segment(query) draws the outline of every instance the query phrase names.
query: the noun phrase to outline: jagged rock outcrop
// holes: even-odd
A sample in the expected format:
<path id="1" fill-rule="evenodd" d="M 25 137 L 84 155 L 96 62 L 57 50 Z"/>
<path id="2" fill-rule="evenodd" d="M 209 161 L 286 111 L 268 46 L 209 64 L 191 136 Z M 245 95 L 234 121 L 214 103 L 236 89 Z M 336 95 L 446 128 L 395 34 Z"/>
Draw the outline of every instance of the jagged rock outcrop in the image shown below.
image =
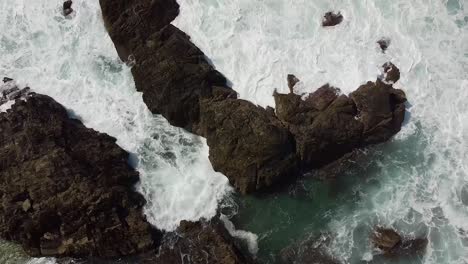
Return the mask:
<path id="1" fill-rule="evenodd" d="M 319 167 L 339 158 L 356 148 L 384 141 L 399 131 L 404 115 L 404 92 L 392 88 L 389 74 L 385 75 L 386 80 L 367 83 L 349 96 L 341 95 L 337 89 L 326 85 L 304 100 L 293 92 L 293 87 L 300 80 L 292 75 L 288 76 L 288 83 L 291 93 L 286 95 L 275 93 L 276 113 L 273 108 L 264 109 L 246 101 L 237 100 L 237 93 L 226 85 L 226 79 L 209 64 L 202 51 L 195 46 L 187 35 L 169 23 L 177 16 L 179 7 L 174 0 L 130 0 L 119 3 L 109 0 L 100 0 L 105 24 L 121 58 L 132 60 L 132 71 L 137 89 L 143 92 L 143 98 L 149 109 L 156 114 L 162 114 L 171 124 L 206 137 L 210 150 L 210 159 L 215 169 L 227 176 L 232 184 L 243 193 L 266 189 L 276 183 L 294 178 L 301 170 Z M 325 15 L 324 26 L 336 25 L 344 19 L 340 13 L 329 12 Z"/>
<path id="2" fill-rule="evenodd" d="M 294 171 L 297 165 L 295 153 L 295 145 L 293 137 L 287 129 L 276 117 L 274 113 L 244 100 L 232 99 L 207 99 L 201 101 L 201 116 L 200 131 L 203 136 L 207 138 L 207 142 L 210 147 L 210 160 L 215 170 L 223 172 L 238 189 L 242 193 L 248 193 L 271 186 L 273 184 L 294 176 Z"/>
<path id="3" fill-rule="evenodd" d="M 201 222 L 193 223 L 183 222 L 176 232 L 165 234 L 162 242 L 163 233 L 155 229 L 147 222 L 142 210 L 145 200 L 140 194 L 134 191 L 133 186 L 139 179 L 138 173 L 127 164 L 128 154 L 116 144 L 114 138 L 85 127 L 80 121 L 69 118 L 64 107 L 48 96 L 32 93 L 28 89 L 20 89 L 10 80 L 1 87 L 3 99 L 17 100 L 6 112 L 0 113 L 0 198 L 0 238 L 20 243 L 30 256 L 80 257 L 95 257 L 102 259 L 130 256 L 138 259 L 139 263 L 148 259 L 153 261 L 147 263 L 179 263 L 181 251 L 187 254 L 192 263 L 227 263 L 250 263 L 251 258 L 240 250 L 220 220 L 216 218 L 209 223 Z"/>
<path id="4" fill-rule="evenodd" d="M 86 256 L 115 257 L 138 253 L 157 246 L 155 240 L 158 234 L 145 219 L 141 209 L 145 201 L 142 196 L 133 190 L 133 184 L 139 180 L 138 173 L 127 164 L 128 153 L 116 145 L 114 138 L 85 127 L 80 121 L 68 118 L 66 110 L 49 96 L 30 93 L 23 100 L 19 100 L 6 112 L 0 113 L 0 194 L 0 236 L 4 239 L 20 243 L 28 254 L 35 256 Z"/>
<path id="5" fill-rule="evenodd" d="M 340 158 L 354 149 L 385 141 L 399 131 L 404 118 L 404 103 L 406 99 L 404 93 L 381 81 L 377 80 L 361 86 L 348 96 L 339 94 L 339 90 L 328 85 L 323 86 L 303 99 L 297 94 L 274 94 L 276 105 L 276 112 L 279 119 L 288 126 L 295 138 L 297 154 L 304 168 L 317 168 Z"/>
<path id="6" fill-rule="evenodd" d="M 335 26 L 339 24 L 343 21 L 343 17 L 341 13 L 339 12 L 336 13 L 331 11 L 326 13 L 325 14 L 322 20 L 322 26 L 324 27 L 328 27 Z"/>

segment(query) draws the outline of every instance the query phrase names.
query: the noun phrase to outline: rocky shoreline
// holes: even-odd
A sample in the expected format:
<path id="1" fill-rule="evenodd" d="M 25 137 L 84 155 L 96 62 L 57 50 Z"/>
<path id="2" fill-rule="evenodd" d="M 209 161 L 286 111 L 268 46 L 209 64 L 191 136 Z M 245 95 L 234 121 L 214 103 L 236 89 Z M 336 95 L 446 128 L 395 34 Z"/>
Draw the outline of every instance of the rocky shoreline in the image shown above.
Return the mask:
<path id="1" fill-rule="evenodd" d="M 128 163 L 129 154 L 116 144 L 116 139 L 85 127 L 79 120 L 69 118 L 66 109 L 50 97 L 32 92 L 29 88 L 19 89 L 11 79 L 1 87 L 3 98 L 0 107 L 10 102 L 10 107 L 0 114 L 0 129 L 2 130 L 0 144 L 0 194 L 2 198 L 0 205 L 0 238 L 20 244 L 28 255 L 35 257 L 65 257 L 114 259 L 127 256 L 145 256 L 154 263 L 179 263 L 179 254 L 185 250 L 191 255 L 198 254 L 200 263 L 204 263 L 204 254 L 207 244 L 214 252 L 210 259 L 227 259 L 231 263 L 248 263 L 248 257 L 238 250 L 233 239 L 220 221 L 215 219 L 209 222 L 185 223 L 174 233 L 165 233 L 158 230 L 149 223 L 143 213 L 142 208 L 146 201 L 133 187 L 139 180 L 139 175 Z M 175 242 L 170 248 L 167 237 L 172 237 Z M 200 239 L 200 243 L 190 241 Z"/>
<path id="2" fill-rule="evenodd" d="M 141 1 L 127 1 L 123 4 L 108 0 L 100 0 L 105 25 L 121 59 L 132 64 L 132 72 L 137 89 L 143 93 L 144 102 L 154 114 L 161 114 L 173 125 L 205 137 L 210 148 L 209 158 L 215 170 L 227 176 L 233 186 L 243 194 L 264 191 L 281 182 L 290 181 L 311 169 L 318 168 L 340 158 L 354 149 L 386 141 L 400 130 L 405 115 L 404 104 L 406 100 L 404 92 L 393 88 L 392 84 L 400 77 L 391 75 L 392 82 L 388 82 L 385 77 L 361 86 L 349 96 L 341 95 L 338 89 L 326 85 L 304 98 L 295 94 L 274 94 L 277 109 L 259 107 L 248 101 L 237 98 L 237 93 L 228 86 L 226 78 L 209 64 L 204 53 L 193 44 L 188 36 L 170 23 L 178 15 L 179 6 L 175 0 Z M 392 63 L 384 71 L 398 70 Z"/>
<path id="3" fill-rule="evenodd" d="M 210 149 L 209 157 L 214 169 L 226 175 L 233 186 L 242 194 L 269 191 L 280 183 L 292 181 L 298 176 L 341 159 L 356 149 L 387 141 L 400 130 L 404 119 L 406 98 L 404 92 L 393 87 L 400 77 L 399 69 L 391 63 L 383 65 L 384 75 L 373 82 L 368 82 L 349 95 L 342 95 L 340 90 L 327 84 L 307 95 L 294 94 L 294 85 L 300 80 L 291 74 L 288 78 L 291 93 L 287 94 L 274 93 L 276 108 L 262 108 L 246 100 L 238 99 L 236 92 L 230 88 L 225 77 L 210 64 L 203 52 L 190 41 L 190 37 L 170 23 L 179 14 L 179 6 L 175 0 L 137 0 L 122 1 L 100 0 L 105 25 L 121 59 L 131 65 L 136 88 L 143 93 L 143 100 L 152 113 L 164 116 L 171 124 L 206 138 Z M 127 163 L 128 153 L 118 147 L 114 138 L 85 127 L 80 121 L 69 118 L 66 109 L 50 97 L 25 90 L 4 91 L 1 105 L 15 100 L 10 109 L 0 114 L 0 130 L 2 128 L 0 182 L 0 237 L 20 244 L 30 256 L 117 258 L 131 256 L 144 263 L 254 263 L 254 259 L 243 251 L 218 218 L 194 223 L 182 222 L 177 232 L 163 233 L 150 225 L 141 210 L 146 200 L 134 190 L 134 184 L 140 179 L 138 173 Z M 318 257 L 337 263 L 319 249 L 307 255 L 297 255 L 292 249 L 285 253 L 285 262 Z M 338 12 L 337 19 L 341 22 L 343 17 Z"/>

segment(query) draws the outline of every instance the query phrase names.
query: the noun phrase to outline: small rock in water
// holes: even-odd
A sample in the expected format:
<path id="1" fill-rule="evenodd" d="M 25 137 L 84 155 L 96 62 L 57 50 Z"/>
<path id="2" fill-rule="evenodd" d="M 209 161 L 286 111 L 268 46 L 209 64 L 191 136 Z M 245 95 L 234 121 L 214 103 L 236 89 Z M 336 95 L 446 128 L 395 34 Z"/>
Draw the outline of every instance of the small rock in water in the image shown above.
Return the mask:
<path id="1" fill-rule="evenodd" d="M 290 93 L 294 93 L 294 86 L 299 82 L 301 81 L 296 77 L 296 76 L 292 74 L 288 74 L 287 77 L 288 86 L 290 91 Z"/>
<path id="2" fill-rule="evenodd" d="M 339 24 L 343 21 L 343 17 L 340 12 L 336 13 L 332 12 L 327 12 L 324 16 L 322 20 L 322 26 L 325 27 L 334 26 Z"/>
<path id="3" fill-rule="evenodd" d="M 395 258 L 396 257 L 410 257 L 417 256 L 423 254 L 427 246 L 428 242 L 427 238 L 404 238 L 393 229 L 378 227 L 374 232 L 372 236 L 372 241 L 375 247 L 376 247 L 383 251 L 385 257 Z"/>
<path id="4" fill-rule="evenodd" d="M 11 82 L 9 81 L 13 81 L 13 79 L 8 77 L 4 77 L 3 80 L 4 83 Z"/>
<path id="5" fill-rule="evenodd" d="M 400 71 L 394 64 L 390 62 L 387 62 L 383 65 L 382 66 L 384 70 L 384 81 L 388 82 L 389 83 L 396 83 L 400 78 Z"/>
<path id="6" fill-rule="evenodd" d="M 377 45 L 378 43 L 383 53 L 385 53 L 385 52 L 388 48 L 391 42 L 390 39 L 384 38 L 383 38 L 378 41 L 377 40 Z"/>
<path id="7" fill-rule="evenodd" d="M 378 227 L 374 232 L 372 238 L 372 240 L 375 246 L 380 249 L 386 252 L 391 250 L 396 247 L 399 243 L 401 243 L 402 238 L 401 237 L 395 230 L 391 229 L 382 228 Z"/>
<path id="8" fill-rule="evenodd" d="M 73 11 L 72 7 L 71 7 L 73 3 L 72 0 L 68 0 L 63 3 L 63 12 L 64 16 L 67 16 L 73 12 Z"/>

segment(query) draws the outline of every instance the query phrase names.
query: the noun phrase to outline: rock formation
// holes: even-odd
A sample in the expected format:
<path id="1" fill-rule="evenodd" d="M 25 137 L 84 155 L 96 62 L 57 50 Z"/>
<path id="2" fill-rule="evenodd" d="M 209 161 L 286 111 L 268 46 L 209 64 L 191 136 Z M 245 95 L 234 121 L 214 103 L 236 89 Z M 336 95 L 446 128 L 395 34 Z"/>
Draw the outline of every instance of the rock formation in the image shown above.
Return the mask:
<path id="1" fill-rule="evenodd" d="M 141 195 L 132 190 L 133 186 L 139 179 L 138 173 L 127 164 L 128 153 L 116 145 L 114 138 L 87 128 L 79 121 L 68 118 L 66 110 L 49 96 L 29 93 L 24 100 L 19 100 L 6 112 L 0 114 L 0 127 L 2 131 L 0 135 L 0 193 L 2 200 L 0 207 L 0 234 L 2 238 L 20 243 L 28 254 L 35 256 L 89 256 L 114 257 L 138 253 L 156 246 L 155 238 L 158 234 L 145 219 L 141 209 L 145 201 Z"/>
<path id="2" fill-rule="evenodd" d="M 324 27 L 328 27 L 335 26 L 339 24 L 343 21 L 343 17 L 341 13 L 339 11 L 338 13 L 332 12 L 326 12 L 322 20 L 322 26 Z"/>
<path id="3" fill-rule="evenodd" d="M 70 15 L 73 11 L 72 4 L 73 4 L 72 0 L 68 0 L 63 3 L 63 15 L 66 16 Z"/>
<path id="4" fill-rule="evenodd" d="M 293 93 L 281 95 L 275 92 L 276 109 L 259 107 L 247 101 L 237 99 L 237 93 L 227 86 L 225 77 L 210 65 L 202 52 L 192 43 L 187 35 L 169 23 L 178 15 L 178 4 L 173 0 L 130 0 L 123 3 L 109 0 L 100 0 L 105 24 L 120 56 L 124 60 L 130 58 L 133 62 L 132 71 L 137 89 L 143 92 L 143 99 L 150 110 L 156 114 L 162 114 L 171 124 L 205 137 L 210 148 L 210 159 L 215 170 L 223 173 L 238 190 L 244 193 L 267 189 L 276 183 L 292 179 L 305 169 L 317 168 L 339 158 L 356 148 L 385 141 L 399 131 L 404 115 L 404 105 L 405 97 L 402 91 L 393 89 L 390 82 L 379 80 L 365 84 L 349 96 L 340 95 L 338 89 L 326 85 L 304 99 Z M 336 25 L 343 20 L 342 14 L 329 12 L 325 16 L 324 26 Z M 290 92 L 299 79 L 291 74 L 287 79 Z M 388 81 L 395 79 L 387 73 Z"/>
<path id="5" fill-rule="evenodd" d="M 105 259 L 129 256 L 145 259 L 152 259 L 154 263 L 179 263 L 181 250 L 190 255 L 191 263 L 205 263 L 204 260 L 215 261 L 210 263 L 250 263 L 249 257 L 241 252 L 220 220 L 214 219 L 209 223 L 193 223 L 183 222 L 179 230 L 173 233 L 167 233 L 161 247 L 162 233 L 151 226 L 146 220 L 142 210 L 145 200 L 141 195 L 133 190 L 133 186 L 139 179 L 138 173 L 127 164 L 128 153 L 116 145 L 114 138 L 85 127 L 80 121 L 69 118 L 64 107 L 48 96 L 32 93 L 28 89 L 19 89 L 11 80 L 1 87 L 3 104 L 9 100 L 16 100 L 9 110 L 0 114 L 0 195 L 2 199 L 0 206 L 0 238 L 20 243 L 30 256 L 80 257 L 96 257 Z"/>
<path id="6" fill-rule="evenodd" d="M 207 138 L 207 142 L 210 147 L 210 160 L 215 170 L 223 172 L 238 189 L 242 193 L 249 193 L 269 186 L 280 181 L 289 176 L 293 178 L 296 165 L 295 146 L 293 137 L 285 126 L 278 120 L 274 114 L 245 100 L 229 99 L 204 99 L 200 103 L 201 113 L 200 133 Z"/>
<path id="7" fill-rule="evenodd" d="M 299 82 L 301 81 L 296 77 L 296 76 L 292 74 L 288 74 L 287 77 L 288 87 L 290 91 L 290 93 L 294 93 L 294 86 Z"/>
<path id="8" fill-rule="evenodd" d="M 276 112 L 279 119 L 288 126 L 295 139 L 297 155 L 303 167 L 308 168 L 316 168 L 327 164 L 360 147 L 385 141 L 400 130 L 404 115 L 404 103 L 406 99 L 401 91 L 397 89 L 378 80 L 361 86 L 349 96 L 339 94 L 339 90 L 328 85 L 323 86 L 303 99 L 297 94 L 275 94 Z"/>
<path id="9" fill-rule="evenodd" d="M 427 238 L 404 238 L 399 234 L 395 230 L 387 228 L 377 227 L 372 235 L 371 239 L 375 247 L 379 249 L 383 252 L 385 257 L 395 258 L 398 257 L 406 257 L 417 256 L 421 255 L 425 252 L 428 242 Z"/>

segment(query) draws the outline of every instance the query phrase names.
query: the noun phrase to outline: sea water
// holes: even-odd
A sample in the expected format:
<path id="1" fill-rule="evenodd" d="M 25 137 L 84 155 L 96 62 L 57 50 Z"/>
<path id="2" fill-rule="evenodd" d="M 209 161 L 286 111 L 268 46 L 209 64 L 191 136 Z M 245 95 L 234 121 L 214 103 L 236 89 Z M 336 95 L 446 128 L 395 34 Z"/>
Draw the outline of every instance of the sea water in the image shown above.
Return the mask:
<path id="1" fill-rule="evenodd" d="M 225 74 L 241 97 L 263 106 L 273 105 L 272 91 L 287 92 L 286 74 L 294 74 L 300 79 L 299 92 L 310 92 L 328 82 L 348 93 L 366 81 L 375 79 L 381 72 L 380 65 L 389 60 L 400 68 L 403 77 L 395 86 L 404 90 L 408 96 L 407 119 L 401 132 L 389 142 L 366 150 L 366 159 L 331 184 L 306 178 L 276 195 L 237 197 L 238 213 L 232 219 L 237 228 L 256 233 L 232 232 L 251 241 L 249 249 L 257 252 L 258 260 L 268 263 L 276 263 L 278 251 L 293 242 L 326 233 L 332 238 L 327 250 L 345 263 L 357 263 L 372 259 L 373 252 L 369 239 L 370 232 L 376 225 L 391 226 L 410 236 L 428 236 L 428 249 L 423 258 L 405 263 L 468 263 L 468 105 L 468 2 L 461 0 L 332 0 L 243 0 L 233 1 L 211 0 L 180 0 L 181 13 L 174 23 L 189 35 L 211 60 L 216 68 Z M 204 140 L 173 127 L 160 117 L 151 115 L 135 89 L 129 68 L 120 62 L 103 26 L 98 0 L 74 0 L 75 13 L 68 18 L 61 16 L 61 1 L 0 0 L 0 74 L 16 79 L 19 84 L 31 86 L 35 91 L 52 96 L 87 126 L 117 138 L 117 143 L 132 154 L 131 162 L 141 174 L 141 183 L 138 188 L 148 200 L 145 212 L 152 223 L 165 230 L 174 230 L 181 219 L 192 220 L 212 217 L 222 198 L 232 197 L 232 190 L 224 176 L 213 171 L 207 157 L 208 149 Z M 10 243 L 0 243 L 0 263 L 48 263 L 54 259 L 29 259 Z M 322 28 L 320 24 L 322 15 L 329 10 L 341 11 L 345 21 L 336 27 Z M 381 52 L 375 42 L 384 37 L 392 41 L 386 53 Z"/>

